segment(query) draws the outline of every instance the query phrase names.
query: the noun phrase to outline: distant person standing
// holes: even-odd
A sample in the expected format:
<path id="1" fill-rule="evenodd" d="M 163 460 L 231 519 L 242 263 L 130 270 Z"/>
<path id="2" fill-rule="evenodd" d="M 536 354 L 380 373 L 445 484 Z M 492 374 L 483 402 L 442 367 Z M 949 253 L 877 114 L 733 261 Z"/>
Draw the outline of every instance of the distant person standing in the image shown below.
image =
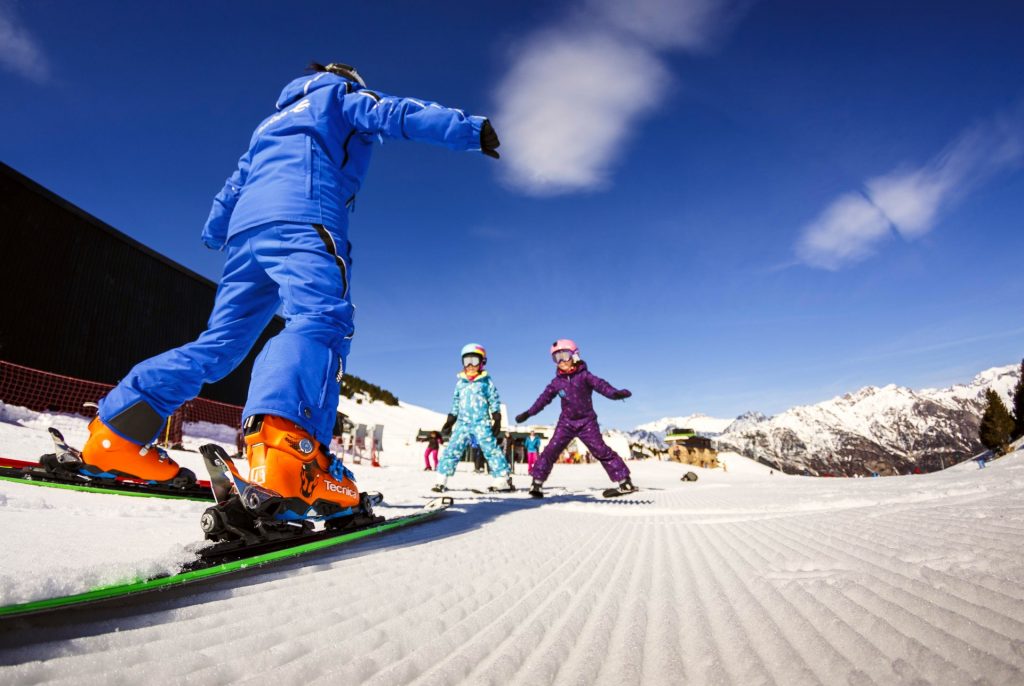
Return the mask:
<path id="1" fill-rule="evenodd" d="M 486 463 L 483 452 L 476 437 L 472 435 L 470 437 L 470 446 L 469 448 L 474 466 L 474 473 L 484 473 L 486 470 Z"/>
<path id="2" fill-rule="evenodd" d="M 530 435 L 525 442 L 525 446 L 527 454 L 528 471 L 532 471 L 540 451 L 541 440 L 536 431 L 530 433 Z"/>
<path id="3" fill-rule="evenodd" d="M 515 473 L 515 466 L 517 454 L 517 447 L 513 438 L 510 434 L 504 434 L 501 441 L 501 446 L 504 452 L 507 461 L 513 474 Z"/>
<path id="4" fill-rule="evenodd" d="M 444 443 L 441 434 L 437 431 L 431 431 L 428 436 L 427 441 L 427 446 L 424 454 L 425 464 L 425 471 L 436 470 L 438 465 L 438 455 L 439 447 Z M 431 458 L 433 461 L 433 466 L 431 463 Z"/>

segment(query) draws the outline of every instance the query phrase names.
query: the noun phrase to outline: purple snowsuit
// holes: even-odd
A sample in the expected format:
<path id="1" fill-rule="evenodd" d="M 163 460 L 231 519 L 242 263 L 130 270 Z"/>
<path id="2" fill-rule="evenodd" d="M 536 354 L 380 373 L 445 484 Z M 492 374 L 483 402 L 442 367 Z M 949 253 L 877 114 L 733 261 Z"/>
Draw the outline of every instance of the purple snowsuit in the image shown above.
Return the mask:
<path id="1" fill-rule="evenodd" d="M 561 399 L 561 412 L 553 435 L 530 471 L 531 477 L 542 482 L 547 479 L 556 460 L 574 437 L 578 437 L 601 464 L 611 479 L 616 482 L 626 479 L 630 473 L 623 459 L 603 441 L 592 401 L 592 394 L 594 390 L 611 400 L 618 391 L 606 381 L 588 371 L 585 362 L 580 361 L 571 374 L 557 374 L 525 414 L 531 416 L 538 414 L 558 395 Z"/>

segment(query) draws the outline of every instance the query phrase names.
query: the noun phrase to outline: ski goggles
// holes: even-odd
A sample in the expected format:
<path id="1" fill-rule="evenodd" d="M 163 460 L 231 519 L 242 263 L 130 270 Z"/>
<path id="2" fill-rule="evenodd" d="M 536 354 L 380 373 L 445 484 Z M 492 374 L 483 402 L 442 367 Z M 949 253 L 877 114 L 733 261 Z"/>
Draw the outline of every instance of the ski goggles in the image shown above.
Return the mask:
<path id="1" fill-rule="evenodd" d="M 558 363 L 564 361 L 572 361 L 574 356 L 573 352 L 569 350 L 559 350 L 552 353 L 552 358 L 555 363 Z"/>
<path id="2" fill-rule="evenodd" d="M 482 363 L 482 357 L 478 355 L 473 354 L 469 354 L 462 357 L 462 361 L 464 366 L 474 366 L 479 367 Z"/>

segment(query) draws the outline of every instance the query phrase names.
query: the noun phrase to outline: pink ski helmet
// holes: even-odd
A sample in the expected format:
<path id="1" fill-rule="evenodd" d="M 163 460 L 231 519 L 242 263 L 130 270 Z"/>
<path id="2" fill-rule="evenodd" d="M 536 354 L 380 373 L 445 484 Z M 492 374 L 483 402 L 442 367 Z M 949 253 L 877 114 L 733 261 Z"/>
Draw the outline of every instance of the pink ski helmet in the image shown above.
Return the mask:
<path id="1" fill-rule="evenodd" d="M 579 362 L 580 360 L 579 349 L 575 342 L 569 339 L 558 339 L 551 345 L 550 353 L 553 359 L 557 362 L 556 353 L 562 352 L 566 352 L 570 353 L 572 362 Z"/>

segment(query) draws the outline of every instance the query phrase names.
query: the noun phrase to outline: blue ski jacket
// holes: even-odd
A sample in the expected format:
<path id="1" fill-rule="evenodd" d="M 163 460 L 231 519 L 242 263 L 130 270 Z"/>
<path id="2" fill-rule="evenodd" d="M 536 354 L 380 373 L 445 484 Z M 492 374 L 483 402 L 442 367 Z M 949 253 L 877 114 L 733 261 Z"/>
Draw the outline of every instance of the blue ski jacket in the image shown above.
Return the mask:
<path id="1" fill-rule="evenodd" d="M 450 413 L 457 416 L 458 423 L 466 423 L 479 424 L 483 426 L 490 427 L 492 413 L 500 412 L 500 401 L 497 389 L 488 373 L 484 371 L 471 380 L 463 372 L 459 373 L 453 397 L 452 407 Z"/>
<path id="2" fill-rule="evenodd" d="M 295 79 L 284 88 L 276 104 L 277 112 L 263 121 L 254 131 L 247 151 L 240 158 L 238 167 L 215 198 L 201 237 L 206 246 L 220 250 L 234 234 L 274 220 L 323 225 L 347 237 L 347 206 L 353 202 L 367 172 L 374 140 L 386 137 L 431 143 L 457 150 L 480 150 L 480 131 L 486 118 L 465 115 L 462 111 L 411 98 L 399 98 L 372 91 L 333 73 L 321 72 Z"/>

